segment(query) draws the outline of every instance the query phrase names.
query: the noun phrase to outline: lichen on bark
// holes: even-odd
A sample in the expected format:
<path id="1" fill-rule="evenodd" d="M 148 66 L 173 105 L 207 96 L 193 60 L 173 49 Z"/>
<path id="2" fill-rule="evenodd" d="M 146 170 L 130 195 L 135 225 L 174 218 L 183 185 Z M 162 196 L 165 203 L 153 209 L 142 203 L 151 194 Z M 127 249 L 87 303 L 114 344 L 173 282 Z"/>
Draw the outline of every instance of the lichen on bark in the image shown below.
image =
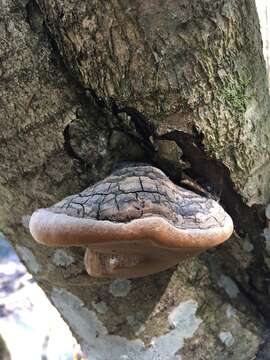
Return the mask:
<path id="1" fill-rule="evenodd" d="M 265 147 L 265 137 L 269 133 L 268 108 L 258 100 L 267 95 L 267 85 L 258 27 L 254 26 L 258 21 L 254 2 L 235 1 L 195 2 L 181 1 L 180 5 L 175 1 L 163 3 L 135 1 L 83 2 L 75 9 L 72 4 L 54 0 L 46 1 L 39 0 L 39 4 L 44 11 L 49 26 L 54 36 L 66 64 L 73 72 L 83 86 L 91 89 L 110 106 L 112 102 L 116 108 L 132 107 L 144 114 L 149 121 L 154 123 L 159 133 L 168 132 L 171 127 L 170 120 L 174 118 L 173 130 L 186 131 L 182 125 L 188 113 L 191 117 L 190 131 L 194 134 L 194 127 L 202 134 L 205 151 L 212 157 L 221 161 L 228 167 L 236 189 L 249 204 L 264 203 L 269 200 L 269 147 Z"/>

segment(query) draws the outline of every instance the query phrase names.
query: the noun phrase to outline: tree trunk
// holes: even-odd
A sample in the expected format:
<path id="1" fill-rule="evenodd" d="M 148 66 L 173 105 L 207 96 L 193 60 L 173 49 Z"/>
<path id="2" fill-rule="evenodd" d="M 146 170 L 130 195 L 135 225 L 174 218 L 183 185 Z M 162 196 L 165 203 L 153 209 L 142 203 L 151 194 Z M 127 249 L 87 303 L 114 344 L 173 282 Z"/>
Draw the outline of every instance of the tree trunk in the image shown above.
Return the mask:
<path id="1" fill-rule="evenodd" d="M 8 350 L 5 342 L 1 335 L 0 336 L 0 356 L 1 360 L 11 360 L 10 354 Z"/>
<path id="2" fill-rule="evenodd" d="M 138 360 L 209 359 L 267 359 L 268 340 L 267 321 L 270 317 L 269 288 L 270 249 L 264 209 L 270 197 L 269 102 L 266 73 L 256 8 L 253 0 L 202 0 L 110 1 L 40 0 L 2 0 L 0 19 L 1 88 L 0 139 L 0 228 L 15 247 L 19 255 L 71 328 L 89 359 L 102 360 L 134 359 Z M 170 270 L 140 279 L 123 280 L 93 279 L 86 274 L 83 264 L 84 248 L 47 248 L 34 242 L 27 227 L 30 214 L 38 208 L 49 206 L 67 196 L 80 191 L 107 175 L 115 164 L 122 161 L 148 162 L 160 168 L 178 184 L 186 174 L 207 189 L 233 217 L 235 232 L 231 239 L 222 246 L 203 254 L 199 259 L 187 260 Z"/>

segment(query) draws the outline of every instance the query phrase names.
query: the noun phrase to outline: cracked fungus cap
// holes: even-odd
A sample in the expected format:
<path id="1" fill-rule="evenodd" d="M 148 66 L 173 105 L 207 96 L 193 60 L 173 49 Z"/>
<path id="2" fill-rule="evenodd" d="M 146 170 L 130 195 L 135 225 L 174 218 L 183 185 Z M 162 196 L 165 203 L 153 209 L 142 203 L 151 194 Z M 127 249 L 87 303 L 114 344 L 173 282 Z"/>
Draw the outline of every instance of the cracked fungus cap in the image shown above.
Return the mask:
<path id="1" fill-rule="evenodd" d="M 108 177 L 78 194 L 70 196 L 50 208 L 37 210 L 32 216 L 30 222 L 30 231 L 37 242 L 51 246 L 86 246 L 85 263 L 86 269 L 89 274 L 96 277 L 132 278 L 144 276 L 164 270 L 176 264 L 183 259 L 194 256 L 205 250 L 220 244 L 229 238 L 233 230 L 233 224 L 230 217 L 219 204 L 215 201 L 178 186 L 171 182 L 163 172 L 155 167 L 143 165 L 129 166 L 114 172 Z"/>

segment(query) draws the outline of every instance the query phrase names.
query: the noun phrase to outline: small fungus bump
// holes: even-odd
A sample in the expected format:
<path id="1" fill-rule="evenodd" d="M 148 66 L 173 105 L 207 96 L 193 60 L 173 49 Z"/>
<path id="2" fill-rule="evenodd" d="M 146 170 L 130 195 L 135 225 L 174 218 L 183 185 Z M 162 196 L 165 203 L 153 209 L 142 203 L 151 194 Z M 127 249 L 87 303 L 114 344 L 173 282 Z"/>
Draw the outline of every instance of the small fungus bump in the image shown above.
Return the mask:
<path id="1" fill-rule="evenodd" d="M 129 278 L 143 277 L 170 268 L 184 259 L 197 255 L 203 251 L 220 244 L 229 238 L 233 231 L 233 223 L 230 217 L 217 202 L 212 199 L 202 196 L 172 183 L 164 173 L 157 168 L 146 165 L 130 165 L 115 171 L 108 177 L 78 194 L 70 196 L 49 208 L 40 209 L 33 213 L 30 222 L 30 232 L 37 242 L 50 246 L 86 246 L 85 261 L 86 270 L 90 275 L 96 277 Z"/>

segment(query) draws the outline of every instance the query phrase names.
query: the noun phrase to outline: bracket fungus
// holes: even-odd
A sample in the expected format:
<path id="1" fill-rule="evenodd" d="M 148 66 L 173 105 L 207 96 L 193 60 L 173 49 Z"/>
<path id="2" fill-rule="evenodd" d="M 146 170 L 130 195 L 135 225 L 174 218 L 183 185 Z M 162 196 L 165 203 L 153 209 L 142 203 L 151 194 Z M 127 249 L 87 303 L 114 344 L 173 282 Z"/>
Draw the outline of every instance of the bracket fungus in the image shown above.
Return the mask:
<path id="1" fill-rule="evenodd" d="M 70 196 L 49 208 L 37 210 L 32 216 L 30 222 L 30 232 L 37 242 L 50 246 L 86 246 L 85 265 L 89 275 L 96 277 L 132 278 L 146 276 L 172 267 L 182 260 L 196 255 L 227 240 L 233 232 L 233 224 L 230 217 L 217 202 L 176 185 L 159 169 L 148 165 L 130 165 L 115 171 L 108 177 L 78 194 Z"/>

